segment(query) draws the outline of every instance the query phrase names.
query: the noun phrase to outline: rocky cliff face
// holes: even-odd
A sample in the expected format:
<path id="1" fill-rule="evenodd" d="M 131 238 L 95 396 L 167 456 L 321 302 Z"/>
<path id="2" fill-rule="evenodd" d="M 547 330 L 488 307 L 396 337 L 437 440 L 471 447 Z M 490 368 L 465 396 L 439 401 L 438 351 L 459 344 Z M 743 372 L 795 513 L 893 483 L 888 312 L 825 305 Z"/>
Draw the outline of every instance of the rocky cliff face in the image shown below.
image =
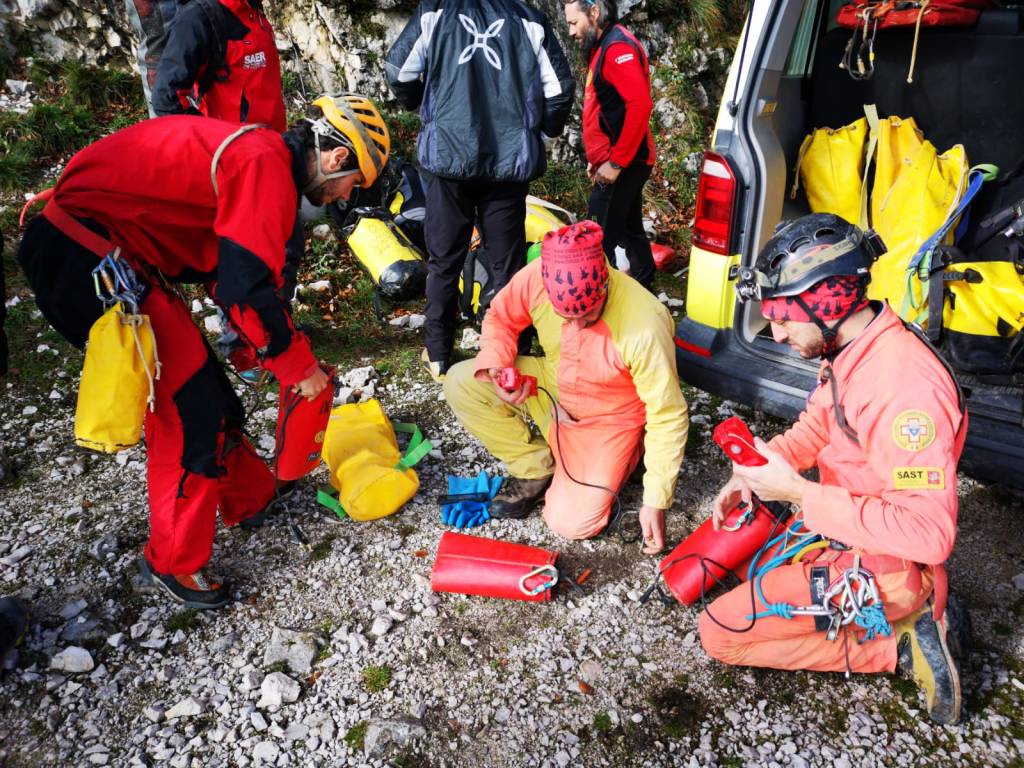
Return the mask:
<path id="1" fill-rule="evenodd" d="M 329 91 L 353 91 L 368 94 L 386 108 L 398 109 L 386 85 L 383 62 L 387 51 L 406 23 L 418 0 L 263 0 L 277 33 L 283 68 L 307 94 Z M 706 141 L 729 56 L 725 50 L 711 46 L 700 31 L 686 25 L 684 7 L 664 0 L 619 0 L 620 17 L 646 46 L 650 57 L 661 163 L 672 196 L 686 208 L 696 167 L 695 153 Z M 134 69 L 136 62 L 134 33 L 128 21 L 125 3 L 134 0 L 0 0 L 0 48 L 55 60 L 75 59 L 85 64 Z M 568 37 L 562 0 L 526 0 L 546 13 L 566 52 L 582 76 L 575 41 Z M 562 137 L 548 146 L 551 160 L 580 163 L 582 145 L 577 114 Z"/>

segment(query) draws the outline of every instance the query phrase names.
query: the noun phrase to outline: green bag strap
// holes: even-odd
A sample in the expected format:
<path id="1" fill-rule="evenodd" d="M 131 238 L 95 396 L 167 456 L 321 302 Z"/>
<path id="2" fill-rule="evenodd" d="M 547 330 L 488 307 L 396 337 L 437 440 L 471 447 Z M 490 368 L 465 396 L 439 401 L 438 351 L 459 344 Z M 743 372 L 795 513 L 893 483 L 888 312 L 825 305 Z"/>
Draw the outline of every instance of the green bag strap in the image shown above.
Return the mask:
<path id="1" fill-rule="evenodd" d="M 861 206 L 859 226 L 864 230 L 870 228 L 869 219 L 869 191 L 868 187 L 870 174 L 870 168 L 874 158 L 878 137 L 879 118 L 876 105 L 863 105 L 869 128 L 869 138 L 866 150 L 861 195 Z"/>
<path id="2" fill-rule="evenodd" d="M 339 494 L 337 490 L 330 486 L 320 486 L 317 491 L 317 502 L 321 505 L 335 513 L 340 518 L 345 518 L 347 514 L 338 499 Z"/>
<path id="3" fill-rule="evenodd" d="M 433 449 L 433 444 L 428 440 L 424 439 L 420 430 L 416 424 L 393 421 L 392 425 L 395 431 L 411 434 L 410 442 L 406 452 L 399 461 L 396 466 L 406 469 L 412 468 Z"/>

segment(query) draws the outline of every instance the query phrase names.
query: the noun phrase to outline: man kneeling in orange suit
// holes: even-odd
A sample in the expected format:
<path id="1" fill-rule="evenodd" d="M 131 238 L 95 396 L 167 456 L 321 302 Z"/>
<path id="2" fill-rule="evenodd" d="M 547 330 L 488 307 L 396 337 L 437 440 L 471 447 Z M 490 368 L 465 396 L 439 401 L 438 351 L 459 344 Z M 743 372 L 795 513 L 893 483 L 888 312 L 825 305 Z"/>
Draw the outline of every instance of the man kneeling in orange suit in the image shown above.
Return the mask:
<path id="1" fill-rule="evenodd" d="M 734 631 L 749 624 L 752 608 L 751 585 L 741 585 L 711 603 L 700 619 L 700 638 L 709 655 L 729 664 L 791 669 L 877 673 L 900 671 L 923 687 L 930 716 L 941 724 L 957 722 L 962 705 L 957 661 L 965 641 L 966 618 L 955 599 L 947 603 L 944 563 L 955 544 L 957 509 L 957 464 L 966 437 L 967 417 L 957 384 L 940 357 L 883 302 L 868 301 L 865 293 L 873 260 L 885 250 L 879 239 L 831 214 L 814 214 L 787 224 L 765 245 L 753 269 L 742 269 L 737 292 L 749 299 L 758 299 L 776 342 L 789 344 L 803 359 L 822 358 L 819 380 L 796 424 L 767 443 L 754 440 L 767 465 L 737 466 L 716 500 L 713 514 L 717 528 L 741 499 L 790 502 L 800 507 L 804 528 L 823 537 L 818 549 L 763 574 L 753 611 L 761 615 L 747 632 Z M 807 615 L 807 607 L 850 578 L 866 584 L 865 569 L 876 586 L 884 617 L 878 633 L 872 625 L 833 626 L 837 617 Z M 798 473 L 817 466 L 821 480 L 812 483 Z M 802 607 L 806 613 L 768 610 L 769 604 Z"/>
<path id="2" fill-rule="evenodd" d="M 553 531 L 567 538 L 582 539 L 598 535 L 607 525 L 617 493 L 641 460 L 644 464 L 643 501 L 639 514 L 646 552 L 655 553 L 664 547 L 664 512 L 671 504 L 688 431 L 688 412 L 676 372 L 672 318 L 664 306 L 632 278 L 608 267 L 602 248 L 602 231 L 594 222 L 585 221 L 546 235 L 539 258 L 518 273 L 493 299 L 482 326 L 481 351 L 476 358 L 451 367 L 444 382 L 446 398 L 460 422 L 509 468 L 510 478 L 489 506 L 494 518 L 525 518 L 543 496 L 545 521 Z M 511 367 L 537 379 L 539 391 L 533 396 L 525 385 L 507 392 L 498 382 L 502 369 Z M 517 338 L 531 324 L 536 329 L 544 357 L 517 356 Z M 532 434 L 528 418 L 536 424 L 540 435 Z"/>

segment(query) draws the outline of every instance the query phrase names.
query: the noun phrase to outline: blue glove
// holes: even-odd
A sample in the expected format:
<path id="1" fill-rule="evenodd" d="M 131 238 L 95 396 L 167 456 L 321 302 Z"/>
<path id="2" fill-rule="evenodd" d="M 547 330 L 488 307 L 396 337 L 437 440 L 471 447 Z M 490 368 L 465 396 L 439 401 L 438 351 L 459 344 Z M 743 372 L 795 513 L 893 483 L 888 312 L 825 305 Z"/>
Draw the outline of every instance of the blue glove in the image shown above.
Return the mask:
<path id="1" fill-rule="evenodd" d="M 443 525 L 449 525 L 461 530 L 482 525 L 490 519 L 488 511 L 489 502 L 464 501 L 442 506 L 441 519 Z M 448 475 L 448 495 L 455 495 L 477 493 L 486 493 L 492 500 L 502 485 L 501 476 L 491 478 L 482 470 L 476 478 L 465 478 Z"/>

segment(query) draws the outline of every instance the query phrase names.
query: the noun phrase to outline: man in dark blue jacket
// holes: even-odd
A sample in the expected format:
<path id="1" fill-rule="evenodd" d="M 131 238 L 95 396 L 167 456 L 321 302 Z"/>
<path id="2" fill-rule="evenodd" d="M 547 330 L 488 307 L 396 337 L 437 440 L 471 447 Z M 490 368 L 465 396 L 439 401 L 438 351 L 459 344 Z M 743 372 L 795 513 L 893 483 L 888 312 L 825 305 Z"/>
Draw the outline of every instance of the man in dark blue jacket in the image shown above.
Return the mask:
<path id="1" fill-rule="evenodd" d="M 434 176 L 427 189 L 425 235 L 430 259 L 428 264 L 425 354 L 432 376 L 442 378 L 450 363 L 458 311 L 458 283 L 474 226 L 477 221 L 492 262 L 497 292 L 525 262 L 525 201 L 529 181 L 542 176 L 546 168 L 544 140 L 561 134 L 572 106 L 576 83 L 559 44 L 544 14 L 518 0 L 423 0 L 388 54 L 386 67 L 389 85 L 405 108 L 419 109 L 422 123 L 418 141 L 418 163 Z"/>

